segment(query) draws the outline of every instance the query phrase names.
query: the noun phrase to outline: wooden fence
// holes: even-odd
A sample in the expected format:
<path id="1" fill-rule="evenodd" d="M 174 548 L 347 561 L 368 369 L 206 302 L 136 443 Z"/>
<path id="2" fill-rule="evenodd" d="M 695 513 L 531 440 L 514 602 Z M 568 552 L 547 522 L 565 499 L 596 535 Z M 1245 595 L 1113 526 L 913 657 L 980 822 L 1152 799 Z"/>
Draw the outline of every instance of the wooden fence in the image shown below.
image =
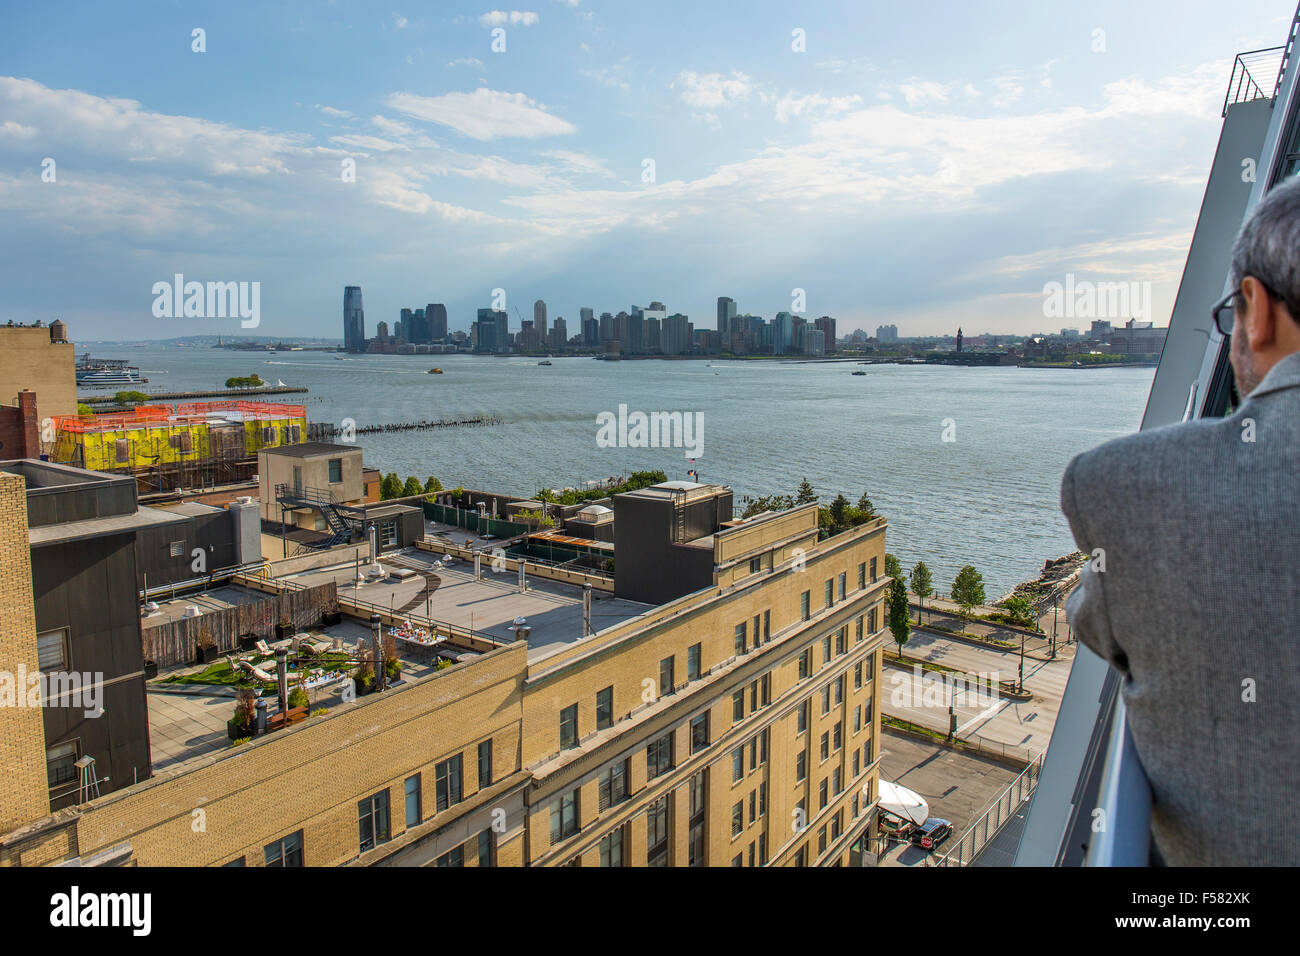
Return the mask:
<path id="1" fill-rule="evenodd" d="M 325 615 L 339 610 L 337 590 L 333 581 L 311 587 L 269 595 L 261 600 L 211 611 L 198 617 L 179 619 L 143 628 L 143 657 L 165 668 L 195 662 L 198 635 L 206 630 L 222 654 L 238 650 L 240 636 L 251 634 L 269 641 L 275 639 L 276 626 L 284 616 L 292 621 L 296 630 L 318 627 Z"/>

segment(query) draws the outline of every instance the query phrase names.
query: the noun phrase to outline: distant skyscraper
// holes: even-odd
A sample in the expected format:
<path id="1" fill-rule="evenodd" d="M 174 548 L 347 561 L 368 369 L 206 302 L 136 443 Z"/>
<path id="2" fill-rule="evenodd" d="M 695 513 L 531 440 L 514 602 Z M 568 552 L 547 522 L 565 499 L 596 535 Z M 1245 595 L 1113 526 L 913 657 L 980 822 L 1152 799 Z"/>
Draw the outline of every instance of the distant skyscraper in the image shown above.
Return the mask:
<path id="1" fill-rule="evenodd" d="M 547 308 L 544 300 L 538 299 L 533 305 L 534 326 L 537 330 L 542 341 L 545 342 L 547 335 Z"/>
<path id="2" fill-rule="evenodd" d="M 836 351 L 836 319 L 828 316 L 823 316 L 816 319 L 814 324 L 817 329 L 823 332 L 824 338 L 824 349 L 825 353 L 832 353 Z"/>
<path id="3" fill-rule="evenodd" d="M 599 320 L 599 342 L 602 343 L 613 340 L 616 336 L 616 329 L 615 320 L 612 314 L 608 312 L 603 312 Z"/>
<path id="4" fill-rule="evenodd" d="M 438 303 L 432 303 L 426 306 L 425 314 L 429 329 L 429 341 L 435 341 L 446 340 L 448 336 L 447 325 L 447 311 L 445 305 Z"/>
<path id="5" fill-rule="evenodd" d="M 562 317 L 557 317 L 550 332 L 550 346 L 553 350 L 560 351 L 564 350 L 567 346 L 568 341 L 567 324 L 565 319 Z"/>
<path id="6" fill-rule="evenodd" d="M 717 302 L 717 331 L 726 339 L 731 330 L 729 321 L 737 315 L 737 309 L 735 301 L 729 297 L 718 297 Z"/>
<path id="7" fill-rule="evenodd" d="M 878 342 L 897 342 L 898 338 L 898 331 L 896 325 L 891 324 L 877 327 L 876 332 L 876 338 Z"/>
<path id="8" fill-rule="evenodd" d="M 364 351 L 366 347 L 363 304 L 361 288 L 357 286 L 346 286 L 344 296 L 344 348 L 348 351 Z"/>
<path id="9" fill-rule="evenodd" d="M 789 312 L 778 312 L 773 322 L 773 345 L 775 355 L 789 354 L 793 347 L 793 315 Z"/>
<path id="10" fill-rule="evenodd" d="M 508 350 L 509 344 L 508 315 L 503 311 L 497 311 L 487 308 L 479 308 L 477 312 L 477 320 L 474 325 L 475 329 L 475 350 L 482 352 L 504 352 Z"/>
<path id="11" fill-rule="evenodd" d="M 594 347 L 599 345 L 600 339 L 599 330 L 600 326 L 598 322 L 591 314 L 592 310 L 588 309 L 581 310 L 586 313 L 581 322 L 583 347 Z"/>

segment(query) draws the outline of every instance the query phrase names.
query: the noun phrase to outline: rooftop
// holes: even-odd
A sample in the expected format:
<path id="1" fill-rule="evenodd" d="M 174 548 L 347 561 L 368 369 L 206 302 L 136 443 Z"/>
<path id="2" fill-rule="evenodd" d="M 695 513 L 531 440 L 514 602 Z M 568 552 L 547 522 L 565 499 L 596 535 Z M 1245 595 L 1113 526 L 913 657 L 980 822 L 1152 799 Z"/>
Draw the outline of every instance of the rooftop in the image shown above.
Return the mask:
<path id="1" fill-rule="evenodd" d="M 418 573 L 404 580 L 391 579 L 355 584 L 353 562 L 288 576 L 294 583 L 308 586 L 334 580 L 343 599 L 354 598 L 397 612 L 407 611 L 508 643 L 516 638 L 511 628 L 516 618 L 523 617 L 530 627 L 528 661 L 532 663 L 582 639 L 583 592 L 580 587 L 529 576 L 525 593 L 518 593 L 516 571 L 492 571 L 490 551 L 483 554 L 482 579 L 475 581 L 472 561 L 456 560 L 449 566 L 435 566 L 439 555 L 414 549 L 383 554 L 378 563 L 390 569 L 407 568 Z M 596 633 L 652 610 L 652 605 L 614 597 L 608 593 L 592 590 L 592 628 Z M 426 591 L 425 580 L 434 582 L 433 591 Z"/>
<path id="2" fill-rule="evenodd" d="M 258 454 L 282 456 L 296 458 L 306 458 L 326 456 L 336 456 L 348 453 L 360 454 L 361 450 L 358 446 L 323 442 L 306 442 L 297 444 L 261 449 Z"/>

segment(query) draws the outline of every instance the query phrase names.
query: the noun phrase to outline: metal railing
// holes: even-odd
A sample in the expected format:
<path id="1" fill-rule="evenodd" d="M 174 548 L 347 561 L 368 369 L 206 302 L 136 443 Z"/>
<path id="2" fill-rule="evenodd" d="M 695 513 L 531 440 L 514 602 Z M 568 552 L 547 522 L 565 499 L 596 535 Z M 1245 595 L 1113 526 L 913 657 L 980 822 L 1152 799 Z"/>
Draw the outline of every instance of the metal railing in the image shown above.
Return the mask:
<path id="1" fill-rule="evenodd" d="M 1121 695 L 1117 700 L 1114 726 L 1104 765 L 1099 803 L 1100 819 L 1093 828 L 1095 834 L 1089 844 L 1085 865 L 1107 867 L 1114 866 L 1143 867 L 1149 864 L 1151 795 L 1150 785 L 1140 762 L 1126 719 L 1126 709 Z"/>
<path id="2" fill-rule="evenodd" d="M 1259 49 L 1238 54 L 1234 61 L 1233 69 L 1225 96 L 1221 115 L 1225 117 L 1229 106 L 1259 99 L 1271 99 L 1275 97 L 1290 47 L 1289 41 L 1286 46 Z M 1270 90 L 1258 81 L 1260 80 L 1267 84 L 1274 71 L 1278 66 L 1277 81 Z"/>
<path id="3" fill-rule="evenodd" d="M 951 849 L 931 865 L 938 866 L 968 866 L 981 851 L 1015 815 L 1017 811 L 1032 795 L 1036 787 L 1041 773 L 1044 755 L 1040 753 L 1011 784 L 999 795 L 993 803 L 962 835 Z"/>

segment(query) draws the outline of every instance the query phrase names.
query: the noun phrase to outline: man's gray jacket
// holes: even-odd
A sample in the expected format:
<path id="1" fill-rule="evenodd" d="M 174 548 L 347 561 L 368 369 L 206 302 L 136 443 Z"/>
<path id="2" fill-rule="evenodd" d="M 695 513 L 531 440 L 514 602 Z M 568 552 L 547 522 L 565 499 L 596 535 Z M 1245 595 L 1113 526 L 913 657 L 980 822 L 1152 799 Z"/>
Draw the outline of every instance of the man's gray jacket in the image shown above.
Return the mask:
<path id="1" fill-rule="evenodd" d="M 1277 363 L 1231 418 L 1201 420 L 1159 428 L 1114 440 L 1072 459 L 1063 478 L 1060 502 L 1080 549 L 1095 555 L 1066 606 L 1076 638 L 1120 670 L 1132 736 L 1153 790 L 1152 830 L 1158 859 L 1168 865 L 1295 865 L 1300 863 L 1300 603 L 1300 356 L 1297 352 Z"/>

